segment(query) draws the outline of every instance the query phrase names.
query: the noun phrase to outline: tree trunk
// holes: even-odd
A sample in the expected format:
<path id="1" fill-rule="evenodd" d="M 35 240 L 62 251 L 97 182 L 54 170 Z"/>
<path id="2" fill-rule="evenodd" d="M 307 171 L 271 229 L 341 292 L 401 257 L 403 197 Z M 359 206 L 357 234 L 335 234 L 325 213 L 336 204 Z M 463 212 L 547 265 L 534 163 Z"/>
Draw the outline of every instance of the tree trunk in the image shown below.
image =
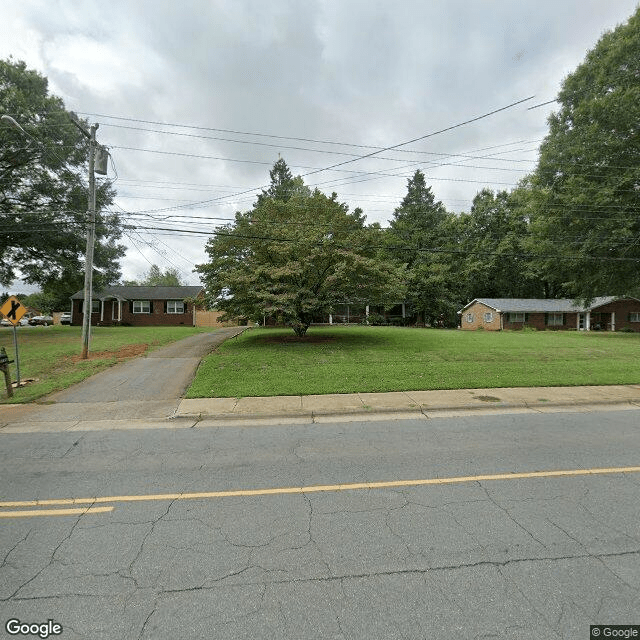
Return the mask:
<path id="1" fill-rule="evenodd" d="M 311 319 L 301 314 L 290 323 L 292 327 L 296 336 L 301 337 L 305 336 L 311 322 Z"/>
<path id="2" fill-rule="evenodd" d="M 293 328 L 294 332 L 296 336 L 300 337 L 304 337 L 305 336 L 308 329 L 309 325 L 305 324 L 294 325 Z"/>

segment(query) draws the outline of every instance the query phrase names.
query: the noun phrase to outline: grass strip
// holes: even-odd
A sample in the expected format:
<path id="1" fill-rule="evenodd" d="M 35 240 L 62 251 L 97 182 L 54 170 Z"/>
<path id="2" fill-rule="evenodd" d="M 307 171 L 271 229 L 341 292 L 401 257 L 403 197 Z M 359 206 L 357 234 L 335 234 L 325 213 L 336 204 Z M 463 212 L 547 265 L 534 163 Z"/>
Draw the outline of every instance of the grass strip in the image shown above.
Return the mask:
<path id="1" fill-rule="evenodd" d="M 452 330 L 352 326 L 348 327 L 312 327 L 305 338 L 299 340 L 287 329 L 255 329 L 245 332 L 237 339 L 223 343 L 215 352 L 204 359 L 187 394 L 187 398 L 325 394 L 334 393 L 379 392 L 443 389 L 630 384 L 640 383 L 640 334 L 562 331 L 534 332 L 469 332 Z"/>

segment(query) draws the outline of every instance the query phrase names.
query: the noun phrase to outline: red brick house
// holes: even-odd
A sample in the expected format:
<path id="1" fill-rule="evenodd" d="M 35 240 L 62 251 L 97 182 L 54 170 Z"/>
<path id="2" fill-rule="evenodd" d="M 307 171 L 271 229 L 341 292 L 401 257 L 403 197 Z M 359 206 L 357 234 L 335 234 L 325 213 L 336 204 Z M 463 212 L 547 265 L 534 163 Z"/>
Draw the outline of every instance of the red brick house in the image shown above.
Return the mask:
<path id="1" fill-rule="evenodd" d="M 474 330 L 480 328 L 488 330 L 521 329 L 526 326 L 542 330 L 593 330 L 614 331 L 623 329 L 627 330 L 640 331 L 640 300 L 635 298 L 606 296 L 594 298 L 589 306 L 580 305 L 569 299 L 498 299 L 482 298 L 473 300 L 457 313 L 461 316 L 461 328 L 465 330 Z"/>
<path id="2" fill-rule="evenodd" d="M 92 302 L 91 325 L 160 326 L 195 325 L 195 305 L 187 300 L 192 300 L 202 295 L 204 291 L 201 286 L 113 286 L 93 293 Z M 79 291 L 72 296 L 72 325 L 79 325 L 83 324 L 84 291 Z"/>

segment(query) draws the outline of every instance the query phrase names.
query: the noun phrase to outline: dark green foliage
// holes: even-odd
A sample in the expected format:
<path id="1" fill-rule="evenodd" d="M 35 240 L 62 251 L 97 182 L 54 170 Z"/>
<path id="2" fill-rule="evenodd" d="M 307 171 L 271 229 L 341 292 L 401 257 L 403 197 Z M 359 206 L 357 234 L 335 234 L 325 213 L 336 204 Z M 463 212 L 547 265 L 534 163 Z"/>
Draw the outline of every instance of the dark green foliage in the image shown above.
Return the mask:
<path id="1" fill-rule="evenodd" d="M 576 71 L 567 77 L 558 96 L 560 109 L 549 118 L 549 133 L 542 145 L 538 168 L 532 180 L 536 209 L 534 227 L 541 255 L 563 255 L 563 260 L 545 259 L 545 271 L 563 282 L 569 294 L 586 299 L 601 294 L 627 294 L 640 286 L 640 7 L 627 23 L 604 35 Z"/>
<path id="2" fill-rule="evenodd" d="M 26 282 L 38 284 L 46 291 L 64 298 L 82 287 L 84 275 L 85 233 L 88 206 L 87 181 L 87 141 L 72 123 L 61 99 L 49 94 L 46 78 L 26 68 L 26 64 L 10 60 L 0 61 L 0 114 L 11 116 L 25 129 L 26 135 L 4 119 L 0 124 L 0 282 L 9 283 L 20 273 Z M 99 212 L 113 200 L 114 192 L 108 182 L 101 182 L 97 189 L 97 206 L 96 243 L 94 264 L 102 270 L 94 273 L 96 287 L 116 282 L 119 276 L 118 260 L 124 253 L 124 247 L 117 244 L 120 233 L 119 221 L 114 215 Z"/>
<path id="3" fill-rule="evenodd" d="M 460 247 L 463 251 L 463 259 L 459 264 L 465 287 L 465 298 L 469 300 L 478 297 L 543 297 L 543 287 L 531 268 L 527 245 L 529 230 L 522 198 L 504 191 L 495 192 L 485 188 L 475 197 L 469 214 L 461 214 L 458 223 Z"/>
<path id="4" fill-rule="evenodd" d="M 453 219 L 441 202 L 437 201 L 422 172 L 418 169 L 407 184 L 407 193 L 394 213 L 388 234 L 389 256 L 406 267 L 407 300 L 416 317 L 416 321 L 433 323 L 443 318 L 448 324 L 454 322 L 456 309 L 460 306 L 459 274 L 453 267 L 452 254 L 446 251 L 456 244 L 451 237 Z"/>
<path id="5" fill-rule="evenodd" d="M 278 158 L 270 172 L 271 184 L 267 190 L 263 190 L 258 196 L 256 206 L 262 204 L 268 198 L 280 200 L 286 202 L 291 198 L 297 185 L 301 185 L 301 181 L 296 182 L 283 158 Z"/>
<path id="6" fill-rule="evenodd" d="M 206 249 L 210 261 L 197 267 L 206 288 L 210 304 L 227 313 L 228 317 L 245 317 L 260 321 L 264 315 L 280 318 L 300 336 L 304 335 L 314 316 L 342 303 L 389 305 L 396 295 L 402 295 L 402 285 L 398 269 L 381 260 L 375 247 L 378 233 L 364 226 L 362 212 L 349 213 L 346 205 L 338 202 L 336 193 L 330 198 L 317 190 L 311 193 L 299 180 L 296 188 L 282 197 L 262 196 L 251 211 L 236 214 L 235 222 L 220 228 L 216 236 L 208 241 Z"/>

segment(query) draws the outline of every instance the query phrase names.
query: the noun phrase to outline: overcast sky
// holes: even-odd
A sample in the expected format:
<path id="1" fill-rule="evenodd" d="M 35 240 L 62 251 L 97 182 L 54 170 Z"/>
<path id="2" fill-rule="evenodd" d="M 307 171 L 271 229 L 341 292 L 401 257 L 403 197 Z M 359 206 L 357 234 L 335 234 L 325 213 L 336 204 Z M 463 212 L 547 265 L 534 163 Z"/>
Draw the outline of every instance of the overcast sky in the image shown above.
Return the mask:
<path id="1" fill-rule="evenodd" d="M 193 266 L 206 260 L 206 235 L 187 235 L 180 230 L 209 231 L 238 210 L 249 210 L 258 191 L 269 183 L 268 171 L 281 154 L 296 176 L 352 161 L 305 177 L 305 182 L 364 210 L 368 221 L 387 225 L 406 190 L 407 178 L 421 167 L 437 198 L 451 211 L 468 211 L 475 194 L 484 187 L 509 190 L 535 166 L 538 146 L 547 132 L 547 118 L 555 104 L 527 108 L 554 99 L 565 76 L 574 70 L 603 33 L 626 21 L 636 9 L 637 0 L 459 0 L 437 1 L 313 0 L 119 1 L 22 0 L 3 3 L 0 25 L 0 57 L 22 60 L 48 78 L 51 92 L 63 98 L 66 107 L 99 124 L 98 141 L 110 147 L 114 165 L 108 170 L 118 192 L 116 209 L 139 228 L 124 238 L 129 249 L 122 265 L 124 278 L 138 278 L 154 263 L 163 268 L 177 268 L 186 284 L 199 284 Z M 528 101 L 472 123 L 430 135 L 532 96 Z M 419 141 L 363 159 L 356 158 L 421 137 Z"/>

